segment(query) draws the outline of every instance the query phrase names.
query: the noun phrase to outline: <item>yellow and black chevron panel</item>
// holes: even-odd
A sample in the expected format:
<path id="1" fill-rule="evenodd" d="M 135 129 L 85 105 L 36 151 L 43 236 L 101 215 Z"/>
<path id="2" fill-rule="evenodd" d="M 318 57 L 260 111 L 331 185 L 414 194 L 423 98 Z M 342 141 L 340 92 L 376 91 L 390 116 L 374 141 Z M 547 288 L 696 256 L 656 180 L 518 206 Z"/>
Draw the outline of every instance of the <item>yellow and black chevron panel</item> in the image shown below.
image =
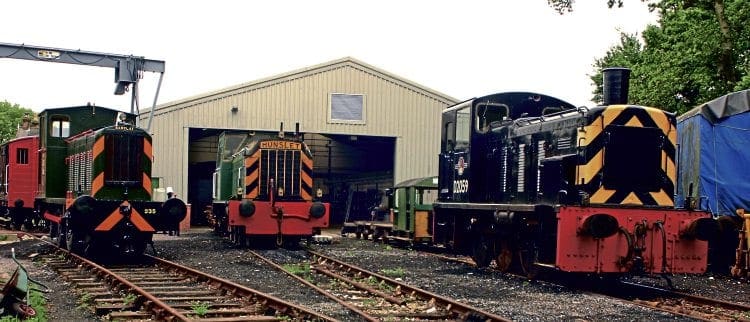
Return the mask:
<path id="1" fill-rule="evenodd" d="M 245 188 L 245 198 L 254 199 L 258 197 L 259 193 L 259 159 L 261 152 L 260 150 L 256 150 L 252 155 L 246 156 L 244 161 L 245 171 L 245 178 L 244 182 Z"/>
<path id="2" fill-rule="evenodd" d="M 591 204 L 612 204 L 658 206 L 674 206 L 673 194 L 676 177 L 675 161 L 676 133 L 676 120 L 674 114 L 654 108 L 628 105 L 612 105 L 599 109 L 592 110 L 587 125 L 578 129 L 578 147 L 583 150 L 582 159 L 576 169 L 576 184 L 589 194 Z"/>
<path id="3" fill-rule="evenodd" d="M 245 156 L 244 164 L 245 170 L 245 177 L 244 184 L 245 198 L 256 199 L 268 199 L 268 186 L 270 179 L 274 179 L 276 191 L 283 190 L 283 195 L 280 197 L 295 199 L 312 200 L 312 159 L 304 143 L 291 141 L 276 140 L 261 141 L 258 149 Z"/>
<path id="4" fill-rule="evenodd" d="M 312 171 L 313 165 L 312 158 L 304 153 L 300 153 L 301 157 L 302 170 L 301 171 L 301 187 L 300 194 L 303 200 L 312 200 L 312 187 L 313 183 L 312 178 Z"/>

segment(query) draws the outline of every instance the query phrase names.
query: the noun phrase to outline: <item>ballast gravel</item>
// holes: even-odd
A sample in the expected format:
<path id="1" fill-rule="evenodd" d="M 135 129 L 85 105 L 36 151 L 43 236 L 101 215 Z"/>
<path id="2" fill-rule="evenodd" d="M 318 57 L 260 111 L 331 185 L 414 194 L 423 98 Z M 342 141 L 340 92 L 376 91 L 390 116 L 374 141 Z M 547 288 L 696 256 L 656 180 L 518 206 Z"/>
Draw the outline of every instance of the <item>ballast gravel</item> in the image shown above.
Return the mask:
<path id="1" fill-rule="evenodd" d="M 369 270 L 389 276 L 431 292 L 445 296 L 515 321 L 687 321 L 691 320 L 599 295 L 592 294 L 545 282 L 529 280 L 487 269 L 477 269 L 465 264 L 448 261 L 418 251 L 352 238 L 341 238 L 331 229 L 332 243 L 310 245 L 313 249 Z M 155 235 L 155 246 L 159 256 L 235 282 L 325 314 L 340 321 L 358 321 L 357 317 L 352 315 L 339 304 L 330 300 L 285 274 L 274 269 L 252 255 L 248 249 L 236 247 L 223 238 L 216 236 L 208 229 L 198 228 L 178 236 Z M 18 258 L 30 268 L 30 275 L 53 287 L 53 292 L 46 294 L 51 321 L 89 321 L 94 318 L 87 310 L 73 299 L 75 295 L 51 270 L 33 261 L 32 257 L 45 251 L 38 241 L 23 241 L 0 246 L 0 275 L 12 270 L 13 264 L 10 260 L 10 248 L 14 246 Z M 675 287 L 703 296 L 750 304 L 750 286 L 747 282 L 721 276 L 696 275 L 673 277 Z M 255 250 L 280 264 L 297 264 L 309 260 L 303 250 L 291 251 Z M 664 281 L 657 279 L 643 279 L 637 281 L 666 287 Z"/>

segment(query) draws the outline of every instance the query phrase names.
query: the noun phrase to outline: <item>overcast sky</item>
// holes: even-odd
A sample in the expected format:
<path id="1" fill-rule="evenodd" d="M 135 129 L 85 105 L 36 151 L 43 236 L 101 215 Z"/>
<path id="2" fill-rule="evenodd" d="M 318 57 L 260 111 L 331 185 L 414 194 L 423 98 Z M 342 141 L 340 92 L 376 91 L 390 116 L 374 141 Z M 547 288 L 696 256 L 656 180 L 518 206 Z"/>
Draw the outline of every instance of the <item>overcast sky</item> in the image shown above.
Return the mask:
<path id="1" fill-rule="evenodd" d="M 657 18 L 639 1 L 627 1 L 623 9 L 608 9 L 604 0 L 577 1 L 575 12 L 561 16 L 548 6 L 546 0 L 445 1 L 221 1 L 51 1 L 3 1 L 0 42 L 43 46 L 137 56 L 166 61 L 166 71 L 158 100 L 159 104 L 349 56 L 461 100 L 498 92 L 521 90 L 538 92 L 558 97 L 576 105 L 591 105 L 592 84 L 587 76 L 593 72 L 592 62 L 619 41 L 619 29 L 629 33 L 640 32 Z M 0 99 L 39 111 L 46 108 L 80 105 L 88 102 L 123 110 L 130 110 L 130 96 L 114 96 L 114 69 L 0 58 Z M 147 73 L 141 83 L 141 107 L 152 106 L 158 74 Z"/>

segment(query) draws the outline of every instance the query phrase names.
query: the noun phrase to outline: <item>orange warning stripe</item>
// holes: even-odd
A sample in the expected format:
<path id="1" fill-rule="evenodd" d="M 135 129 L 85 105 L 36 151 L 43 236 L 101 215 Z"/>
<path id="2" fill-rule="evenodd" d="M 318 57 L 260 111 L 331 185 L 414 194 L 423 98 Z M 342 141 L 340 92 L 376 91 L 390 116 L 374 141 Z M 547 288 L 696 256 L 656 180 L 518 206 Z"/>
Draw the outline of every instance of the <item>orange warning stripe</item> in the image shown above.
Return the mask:
<path id="1" fill-rule="evenodd" d="M 152 190 L 152 182 L 150 176 L 145 172 L 143 172 L 142 177 L 142 186 L 143 188 L 149 196 L 151 196 Z"/>
<path id="2" fill-rule="evenodd" d="M 95 231 L 108 231 L 112 229 L 124 216 L 123 215 L 119 213 L 119 208 L 115 210 L 110 214 L 110 215 L 95 228 Z"/>
<path id="3" fill-rule="evenodd" d="M 104 142 L 104 137 L 102 136 L 97 139 L 93 146 L 93 157 L 94 159 L 100 154 L 103 152 L 105 147 Z"/>
<path id="4" fill-rule="evenodd" d="M 144 137 L 143 140 L 143 151 L 144 153 L 148 158 L 151 162 L 153 160 L 152 147 L 152 145 L 148 138 Z"/>
<path id="5" fill-rule="evenodd" d="M 128 201 L 123 201 L 120 206 L 126 206 L 131 207 L 130 221 L 142 232 L 155 232 L 155 230 L 143 217 L 135 208 L 132 208 Z M 118 207 L 101 223 L 95 228 L 95 231 L 108 231 L 112 229 L 115 225 L 121 221 L 124 217 L 119 211 L 119 207 Z"/>
<path id="6" fill-rule="evenodd" d="M 103 187 L 104 183 L 104 173 L 102 172 L 101 174 L 100 172 L 92 182 L 91 195 L 95 196 L 98 191 Z"/>
<path id="7" fill-rule="evenodd" d="M 130 217 L 131 221 L 140 231 L 145 232 L 154 232 L 155 230 L 135 208 L 132 208 Z"/>
<path id="8" fill-rule="evenodd" d="M 312 169 L 313 168 L 312 159 L 307 157 L 307 156 L 303 154 L 301 159 L 305 167 Z"/>

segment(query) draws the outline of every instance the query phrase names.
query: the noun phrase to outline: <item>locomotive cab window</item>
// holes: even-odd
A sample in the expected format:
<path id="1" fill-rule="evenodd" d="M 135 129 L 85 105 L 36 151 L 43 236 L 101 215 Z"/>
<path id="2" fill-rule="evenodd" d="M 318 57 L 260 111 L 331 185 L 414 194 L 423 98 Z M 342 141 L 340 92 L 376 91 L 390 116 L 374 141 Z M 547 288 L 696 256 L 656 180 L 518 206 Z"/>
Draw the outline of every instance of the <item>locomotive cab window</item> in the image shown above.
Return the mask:
<path id="1" fill-rule="evenodd" d="M 470 107 L 465 107 L 467 108 L 460 109 L 456 111 L 455 136 L 455 148 L 458 150 L 465 150 L 469 145 L 470 136 L 471 132 L 471 128 L 470 124 L 471 122 Z"/>
<path id="2" fill-rule="evenodd" d="M 563 111 L 563 108 L 559 106 L 548 106 L 550 107 L 546 107 L 542 110 L 542 114 L 543 116 L 556 113 Z"/>
<path id="3" fill-rule="evenodd" d="M 476 131 L 480 133 L 486 133 L 493 127 L 499 126 L 502 121 L 507 119 L 509 114 L 509 109 L 507 105 L 494 103 L 478 103 L 476 109 Z"/>
<path id="4" fill-rule="evenodd" d="M 27 164 L 29 163 L 28 154 L 28 149 L 26 148 L 17 148 L 16 153 L 16 163 L 19 164 Z"/>
<path id="5" fill-rule="evenodd" d="M 50 129 L 49 129 L 51 137 L 60 137 L 65 138 L 70 136 L 70 122 L 67 117 L 59 116 L 54 116 L 51 120 L 50 125 Z"/>

